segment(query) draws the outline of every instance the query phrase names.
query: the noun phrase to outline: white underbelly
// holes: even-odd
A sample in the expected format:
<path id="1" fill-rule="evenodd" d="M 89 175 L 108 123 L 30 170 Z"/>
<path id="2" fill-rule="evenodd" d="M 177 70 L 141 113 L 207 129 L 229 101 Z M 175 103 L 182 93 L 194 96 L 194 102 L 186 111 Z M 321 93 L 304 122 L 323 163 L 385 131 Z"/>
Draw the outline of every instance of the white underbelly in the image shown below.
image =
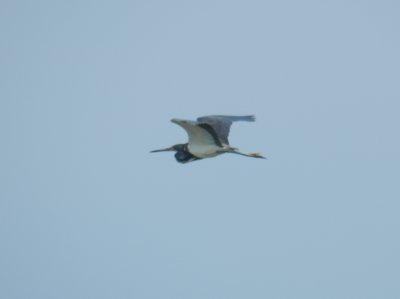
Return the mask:
<path id="1" fill-rule="evenodd" d="M 221 147 L 219 147 L 215 145 L 211 145 L 205 144 L 207 145 L 200 144 L 202 145 L 196 144 L 190 144 L 189 142 L 188 148 L 191 153 L 195 156 L 199 158 L 205 158 L 212 157 L 216 156 L 220 154 Z"/>

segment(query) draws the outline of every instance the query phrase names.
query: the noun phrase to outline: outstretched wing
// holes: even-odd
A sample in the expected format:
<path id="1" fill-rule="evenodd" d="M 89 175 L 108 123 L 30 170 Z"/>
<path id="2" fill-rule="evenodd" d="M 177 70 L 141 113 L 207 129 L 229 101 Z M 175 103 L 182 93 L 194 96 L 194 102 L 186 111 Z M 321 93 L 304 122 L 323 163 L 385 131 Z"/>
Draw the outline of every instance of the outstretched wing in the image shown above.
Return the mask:
<path id="1" fill-rule="evenodd" d="M 222 147 L 223 146 L 212 126 L 206 123 L 199 123 L 194 121 L 175 119 L 170 120 L 183 128 L 187 132 L 189 140 L 189 144 L 194 145 L 206 145 Z"/>
<path id="2" fill-rule="evenodd" d="M 212 127 L 223 144 L 229 145 L 229 141 L 228 138 L 231 126 L 233 122 L 239 121 L 243 121 L 254 122 L 256 118 L 252 115 L 246 116 L 235 116 L 215 115 L 210 116 L 206 116 L 200 117 L 197 120 L 199 124 L 207 124 Z"/>
<path id="3" fill-rule="evenodd" d="M 176 119 L 170 120 L 184 128 L 187 133 L 189 138 L 188 147 L 189 152 L 193 155 L 198 158 L 203 158 L 212 157 L 218 155 L 223 145 L 219 139 L 217 134 L 214 130 L 209 124 L 203 123 L 199 123 L 195 121 L 182 120 Z"/>

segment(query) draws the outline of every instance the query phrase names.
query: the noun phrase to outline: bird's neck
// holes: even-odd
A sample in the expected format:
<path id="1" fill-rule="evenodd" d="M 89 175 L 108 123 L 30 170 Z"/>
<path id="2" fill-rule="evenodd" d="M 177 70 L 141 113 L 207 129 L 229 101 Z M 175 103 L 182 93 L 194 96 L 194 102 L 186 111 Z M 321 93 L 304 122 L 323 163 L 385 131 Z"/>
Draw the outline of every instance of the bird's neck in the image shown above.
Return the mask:
<path id="1" fill-rule="evenodd" d="M 202 158 L 197 157 L 190 153 L 188 146 L 188 144 L 184 144 L 181 149 L 179 149 L 176 155 L 177 160 L 182 163 L 185 163 L 201 159 Z"/>

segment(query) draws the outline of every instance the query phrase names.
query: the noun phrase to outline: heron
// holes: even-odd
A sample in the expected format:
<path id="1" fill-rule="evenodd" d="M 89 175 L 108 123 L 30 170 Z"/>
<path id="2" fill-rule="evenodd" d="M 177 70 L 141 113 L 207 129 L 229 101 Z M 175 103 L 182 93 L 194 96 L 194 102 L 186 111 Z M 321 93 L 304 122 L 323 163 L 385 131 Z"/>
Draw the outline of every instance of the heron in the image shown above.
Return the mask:
<path id="1" fill-rule="evenodd" d="M 175 152 L 175 159 L 180 163 L 186 163 L 207 158 L 211 158 L 226 153 L 231 153 L 253 158 L 258 158 L 265 159 L 265 157 L 258 153 L 244 153 L 238 150 L 237 148 L 230 146 L 228 138 L 231 126 L 233 122 L 241 121 L 254 122 L 255 120 L 255 115 L 239 116 L 215 115 L 206 116 L 200 117 L 195 121 L 174 118 L 170 121 L 180 126 L 188 133 L 188 142 L 183 144 L 178 144 L 165 148 L 151 151 L 151 153 L 173 151 Z"/>

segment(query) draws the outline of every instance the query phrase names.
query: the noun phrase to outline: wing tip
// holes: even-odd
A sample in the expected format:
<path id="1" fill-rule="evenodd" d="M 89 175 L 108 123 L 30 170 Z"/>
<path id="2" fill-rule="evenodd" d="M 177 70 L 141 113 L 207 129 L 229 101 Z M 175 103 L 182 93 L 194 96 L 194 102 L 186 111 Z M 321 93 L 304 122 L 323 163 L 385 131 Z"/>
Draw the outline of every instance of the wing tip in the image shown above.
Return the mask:
<path id="1" fill-rule="evenodd" d="M 247 115 L 245 116 L 239 116 L 238 115 L 237 120 L 245 121 L 254 122 L 256 121 L 256 119 L 255 115 Z"/>

